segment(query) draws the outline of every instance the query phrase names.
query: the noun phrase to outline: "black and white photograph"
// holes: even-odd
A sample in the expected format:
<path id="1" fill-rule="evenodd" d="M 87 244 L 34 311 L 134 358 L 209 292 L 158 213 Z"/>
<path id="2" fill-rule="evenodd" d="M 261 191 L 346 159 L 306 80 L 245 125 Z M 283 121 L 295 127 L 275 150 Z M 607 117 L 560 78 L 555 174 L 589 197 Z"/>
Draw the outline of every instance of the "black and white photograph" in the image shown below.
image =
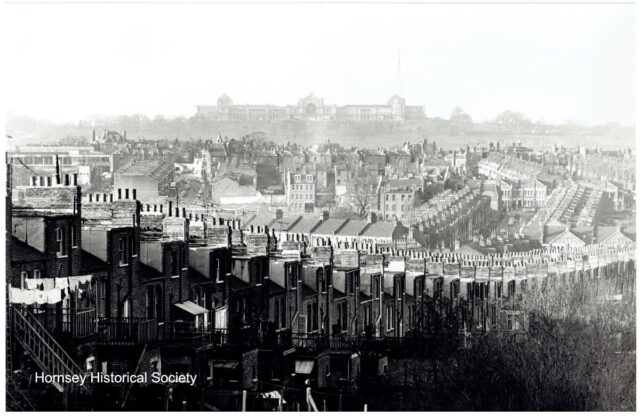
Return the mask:
<path id="1" fill-rule="evenodd" d="M 5 0 L 1 6 L 3 163 L 1 180 L 5 185 L 3 258 L 5 274 L 3 357 L 5 412 L 303 412 L 636 411 L 636 186 L 637 6 L 635 1 L 568 2 L 323 0 L 244 1 L 204 0 Z"/>

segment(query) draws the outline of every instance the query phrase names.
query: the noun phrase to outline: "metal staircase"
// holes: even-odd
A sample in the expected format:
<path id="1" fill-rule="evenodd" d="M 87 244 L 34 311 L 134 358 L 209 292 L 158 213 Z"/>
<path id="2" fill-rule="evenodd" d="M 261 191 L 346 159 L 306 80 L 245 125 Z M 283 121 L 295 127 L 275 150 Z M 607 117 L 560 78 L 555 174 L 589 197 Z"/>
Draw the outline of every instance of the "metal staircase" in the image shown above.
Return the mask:
<path id="1" fill-rule="evenodd" d="M 45 374 L 54 375 L 81 375 L 86 374 L 75 362 L 31 312 L 22 306 L 14 305 L 11 307 L 13 328 L 12 336 L 14 341 L 23 347 L 37 365 Z M 53 386 L 62 393 L 69 394 L 90 393 L 90 387 L 83 385 L 58 383 L 54 381 Z"/>

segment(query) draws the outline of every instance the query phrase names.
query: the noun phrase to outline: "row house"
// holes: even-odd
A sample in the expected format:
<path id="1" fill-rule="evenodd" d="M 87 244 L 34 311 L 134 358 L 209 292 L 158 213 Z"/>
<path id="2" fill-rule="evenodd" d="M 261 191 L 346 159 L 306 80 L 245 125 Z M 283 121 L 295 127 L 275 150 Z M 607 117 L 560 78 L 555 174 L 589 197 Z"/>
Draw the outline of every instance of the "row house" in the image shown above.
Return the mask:
<path id="1" fill-rule="evenodd" d="M 491 198 L 474 190 L 453 205 L 426 220 L 419 223 L 412 228 L 414 239 L 420 243 L 423 247 L 431 249 L 445 249 L 457 250 L 461 245 L 471 240 L 474 232 L 485 231 L 491 214 Z"/>
<path id="2" fill-rule="evenodd" d="M 9 187 L 8 209 L 6 213 L 8 226 L 7 245 L 10 251 L 6 260 L 11 274 L 7 277 L 8 285 L 7 367 L 15 378 L 21 378 L 29 368 L 52 374 L 63 370 L 70 373 L 88 372 L 97 367 L 96 336 L 96 306 L 93 291 L 95 284 L 93 275 L 84 273 L 81 227 L 82 205 L 77 175 L 61 174 L 59 170 L 55 177 L 32 178 L 30 185 L 22 188 L 18 194 Z M 34 403 L 48 408 L 47 401 L 72 409 L 79 407 L 90 397 L 92 387 L 78 387 L 71 384 L 57 382 L 50 385 L 35 383 L 28 386 L 22 394 L 31 397 L 35 391 L 42 395 L 32 399 Z M 11 378 L 8 383 L 15 384 Z"/>

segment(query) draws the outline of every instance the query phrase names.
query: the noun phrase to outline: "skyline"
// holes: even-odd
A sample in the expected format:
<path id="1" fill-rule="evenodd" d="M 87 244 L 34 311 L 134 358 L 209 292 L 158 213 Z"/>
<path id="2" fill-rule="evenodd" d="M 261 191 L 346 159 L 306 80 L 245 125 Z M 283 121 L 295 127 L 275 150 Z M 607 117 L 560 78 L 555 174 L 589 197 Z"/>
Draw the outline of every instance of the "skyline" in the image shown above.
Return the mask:
<path id="1" fill-rule="evenodd" d="M 453 108 L 460 107 L 477 122 L 487 121 L 506 110 L 521 112 L 534 121 L 557 124 L 569 121 L 592 126 L 612 122 L 635 127 L 635 47 L 633 5 L 616 4 L 550 5 L 505 4 L 481 5 L 404 4 L 400 5 L 369 4 L 367 8 L 356 4 L 245 5 L 195 4 L 182 5 L 86 4 L 6 4 L 7 18 L 7 112 L 58 122 L 76 122 L 97 115 L 137 114 L 193 117 L 197 105 L 214 104 L 220 95 L 227 94 L 238 104 L 293 104 L 311 92 L 329 104 L 383 104 L 395 93 L 404 97 L 408 105 L 424 106 L 426 116 L 448 119 Z M 401 58 L 401 77 L 398 77 L 398 54 Z"/>

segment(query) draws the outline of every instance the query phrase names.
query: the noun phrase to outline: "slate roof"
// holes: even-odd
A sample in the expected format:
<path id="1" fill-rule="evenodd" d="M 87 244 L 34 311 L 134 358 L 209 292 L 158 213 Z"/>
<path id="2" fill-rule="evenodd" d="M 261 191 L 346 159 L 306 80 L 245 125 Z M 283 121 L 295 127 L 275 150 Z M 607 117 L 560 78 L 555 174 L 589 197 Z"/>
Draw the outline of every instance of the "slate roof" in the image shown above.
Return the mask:
<path id="1" fill-rule="evenodd" d="M 364 220 L 358 220 L 352 219 L 347 221 L 347 223 L 341 227 L 339 231 L 334 234 L 340 236 L 357 236 L 369 225 L 368 221 Z"/>
<path id="2" fill-rule="evenodd" d="M 301 216 L 301 218 L 286 231 L 290 233 L 294 233 L 309 234 L 313 228 L 317 226 L 321 221 L 317 216 Z"/>
<path id="3" fill-rule="evenodd" d="M 303 299 L 307 298 L 314 297 L 317 295 L 317 292 L 307 285 L 306 284 L 302 284 L 302 297 Z"/>
<path id="4" fill-rule="evenodd" d="M 84 250 L 81 250 L 81 257 L 82 261 L 80 270 L 82 275 L 84 274 L 92 272 L 109 270 L 109 264 L 90 253 Z"/>
<path id="5" fill-rule="evenodd" d="M 286 231 L 302 217 L 298 215 L 296 216 L 286 216 L 279 219 L 273 219 L 273 223 L 268 226 L 272 229 L 276 231 Z"/>
<path id="6" fill-rule="evenodd" d="M 396 227 L 396 223 L 394 222 L 378 221 L 372 224 L 363 232 L 361 236 L 374 238 L 378 237 L 383 238 L 391 238 Z"/>
<path id="7" fill-rule="evenodd" d="M 242 230 L 248 230 L 252 226 L 256 227 L 257 226 L 261 227 L 266 226 L 270 227 L 276 220 L 273 215 L 267 214 L 259 214 L 250 219 L 247 223 L 242 225 Z"/>
<path id="8" fill-rule="evenodd" d="M 333 235 L 341 226 L 345 221 L 344 219 L 329 219 L 322 222 L 313 232 L 314 234 L 329 235 Z"/>
<path id="9" fill-rule="evenodd" d="M 164 277 L 164 274 L 156 269 L 152 267 L 141 262 L 139 264 L 139 274 L 141 278 L 150 279 L 162 277 Z"/>
<path id="10" fill-rule="evenodd" d="M 45 260 L 47 259 L 47 256 L 42 252 L 16 238 L 12 236 L 12 247 L 11 262 L 25 262 L 23 263 Z"/>

